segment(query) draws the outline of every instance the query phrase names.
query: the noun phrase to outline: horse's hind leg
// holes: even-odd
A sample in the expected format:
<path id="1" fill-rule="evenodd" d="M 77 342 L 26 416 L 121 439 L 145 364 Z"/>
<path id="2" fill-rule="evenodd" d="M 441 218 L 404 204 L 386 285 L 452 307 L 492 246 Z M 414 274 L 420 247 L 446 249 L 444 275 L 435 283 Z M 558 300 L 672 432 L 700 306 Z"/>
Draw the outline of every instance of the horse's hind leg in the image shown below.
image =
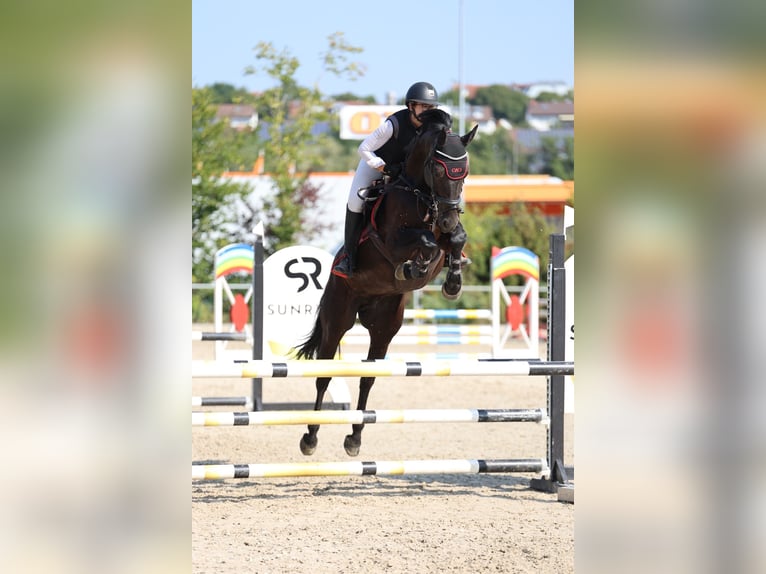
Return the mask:
<path id="1" fill-rule="evenodd" d="M 377 302 L 373 307 L 365 309 L 359 311 L 360 322 L 368 329 L 370 336 L 370 345 L 367 360 L 384 359 L 391 341 L 401 326 L 404 312 L 405 299 L 403 295 L 397 295 Z M 344 442 L 344 449 L 349 456 L 357 456 L 361 446 L 361 435 L 365 425 L 363 423 L 352 425 L 352 433 L 346 436 Z M 362 377 L 360 383 L 357 410 L 366 410 L 370 392 L 375 382 L 375 377 Z"/>
<path id="2" fill-rule="evenodd" d="M 319 336 L 315 359 L 332 359 L 335 355 L 341 339 L 347 330 L 353 326 L 356 316 L 356 306 L 349 303 L 350 296 L 343 281 L 341 285 L 332 275 L 325 288 L 325 293 L 320 304 L 319 316 L 312 337 Z M 307 456 L 314 453 L 318 443 L 317 434 L 319 430 L 319 425 L 308 425 L 308 432 L 303 435 L 300 441 L 300 448 L 302 453 Z M 318 377 L 316 381 L 316 398 L 314 406 L 315 411 L 321 410 L 324 397 L 332 377 Z"/>
<path id="3" fill-rule="evenodd" d="M 319 429 L 319 425 L 308 425 L 308 432 L 303 435 L 300 441 L 300 449 L 303 454 L 308 456 L 314 453 L 318 443 L 318 439 L 317 434 Z M 329 385 L 330 377 L 316 378 L 316 390 L 317 392 L 314 410 L 321 410 L 324 395 Z"/>

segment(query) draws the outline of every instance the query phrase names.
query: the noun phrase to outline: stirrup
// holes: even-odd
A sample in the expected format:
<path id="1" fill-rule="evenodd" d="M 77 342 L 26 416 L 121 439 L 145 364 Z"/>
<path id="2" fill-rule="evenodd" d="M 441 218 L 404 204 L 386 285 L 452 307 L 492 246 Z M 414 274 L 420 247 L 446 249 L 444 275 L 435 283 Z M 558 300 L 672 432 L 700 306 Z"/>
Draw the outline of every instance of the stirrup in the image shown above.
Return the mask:
<path id="1" fill-rule="evenodd" d="M 357 195 L 364 203 L 373 203 L 379 198 L 383 190 L 385 183 L 384 179 L 377 179 L 370 186 L 361 188 L 357 191 Z"/>
<path id="2" fill-rule="evenodd" d="M 347 253 L 339 260 L 338 264 L 333 267 L 332 272 L 336 274 L 344 276 L 349 278 L 353 276 L 353 266 Z"/>

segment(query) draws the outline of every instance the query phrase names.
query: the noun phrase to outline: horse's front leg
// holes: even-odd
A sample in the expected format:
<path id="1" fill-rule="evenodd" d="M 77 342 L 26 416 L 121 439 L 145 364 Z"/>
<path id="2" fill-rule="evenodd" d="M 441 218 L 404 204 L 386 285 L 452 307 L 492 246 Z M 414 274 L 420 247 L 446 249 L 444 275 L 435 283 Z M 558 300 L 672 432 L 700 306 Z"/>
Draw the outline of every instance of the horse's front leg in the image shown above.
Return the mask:
<path id="1" fill-rule="evenodd" d="M 317 435 L 320 425 L 308 425 L 308 432 L 303 435 L 300 441 L 300 449 L 303 454 L 308 456 L 314 453 L 318 443 L 318 439 Z M 316 389 L 317 393 L 314 408 L 315 411 L 321 410 L 324 395 L 329 385 L 331 377 L 316 378 Z"/>
<path id="2" fill-rule="evenodd" d="M 444 297 L 449 300 L 456 300 L 460 297 L 462 290 L 462 251 L 467 241 L 467 234 L 463 228 L 462 223 L 458 223 L 454 230 L 448 236 L 448 252 L 446 260 L 448 269 L 446 277 L 441 289 Z"/>
<path id="3" fill-rule="evenodd" d="M 398 249 L 400 253 L 408 253 L 398 258 L 402 262 L 395 269 L 395 276 L 397 280 L 403 280 L 418 279 L 426 275 L 432 262 L 439 254 L 439 247 L 432 232 L 427 230 L 417 229 L 408 229 L 406 235 L 404 231 L 399 234 L 403 241 Z M 404 241 L 405 236 L 409 241 Z"/>

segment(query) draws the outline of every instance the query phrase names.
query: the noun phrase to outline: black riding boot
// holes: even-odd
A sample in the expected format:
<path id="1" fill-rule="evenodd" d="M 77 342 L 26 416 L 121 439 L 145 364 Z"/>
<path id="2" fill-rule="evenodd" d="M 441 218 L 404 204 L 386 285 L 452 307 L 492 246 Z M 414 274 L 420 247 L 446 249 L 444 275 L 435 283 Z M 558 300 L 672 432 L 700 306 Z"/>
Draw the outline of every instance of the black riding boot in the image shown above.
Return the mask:
<path id="1" fill-rule="evenodd" d="M 358 244 L 363 225 L 363 214 L 354 212 L 347 208 L 346 212 L 344 241 L 345 257 L 341 258 L 339 263 L 333 270 L 348 277 L 353 277 L 353 271 L 356 266 L 356 256 Z"/>

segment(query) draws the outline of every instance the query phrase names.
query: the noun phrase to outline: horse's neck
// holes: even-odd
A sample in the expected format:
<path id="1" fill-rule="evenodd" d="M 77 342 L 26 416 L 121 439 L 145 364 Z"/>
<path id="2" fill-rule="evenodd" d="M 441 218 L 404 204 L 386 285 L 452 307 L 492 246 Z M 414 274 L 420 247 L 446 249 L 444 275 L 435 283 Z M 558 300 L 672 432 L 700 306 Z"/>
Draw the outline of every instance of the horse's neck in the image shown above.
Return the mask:
<path id="1" fill-rule="evenodd" d="M 412 187 L 406 186 L 399 182 L 395 182 L 387 185 L 380 199 L 381 204 L 374 210 L 378 228 L 381 232 L 386 228 L 392 229 L 402 227 L 421 228 L 429 227 L 423 219 L 428 213 L 427 206 L 420 202 Z"/>
<path id="2" fill-rule="evenodd" d="M 395 184 L 408 190 L 412 191 L 422 186 L 422 178 L 417 174 L 408 174 L 407 172 L 403 172 L 400 177 Z"/>

